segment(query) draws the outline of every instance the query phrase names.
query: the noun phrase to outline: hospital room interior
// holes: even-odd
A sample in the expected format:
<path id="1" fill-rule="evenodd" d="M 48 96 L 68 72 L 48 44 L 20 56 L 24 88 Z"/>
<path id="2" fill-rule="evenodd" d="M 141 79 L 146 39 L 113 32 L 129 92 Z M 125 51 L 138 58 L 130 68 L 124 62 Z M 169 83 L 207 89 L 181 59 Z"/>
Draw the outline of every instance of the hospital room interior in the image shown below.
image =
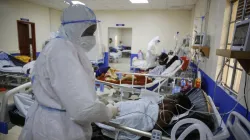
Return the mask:
<path id="1" fill-rule="evenodd" d="M 250 0 L 0 0 L 0 127 L 0 140 L 161 140 L 250 140 L 250 80 Z"/>

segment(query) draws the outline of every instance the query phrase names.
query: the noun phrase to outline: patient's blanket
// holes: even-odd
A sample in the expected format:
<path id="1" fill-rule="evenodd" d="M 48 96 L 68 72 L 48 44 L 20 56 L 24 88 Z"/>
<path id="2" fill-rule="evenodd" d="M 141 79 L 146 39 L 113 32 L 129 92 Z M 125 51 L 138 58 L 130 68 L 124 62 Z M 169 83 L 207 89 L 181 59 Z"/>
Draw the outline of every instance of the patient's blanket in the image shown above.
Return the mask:
<path id="1" fill-rule="evenodd" d="M 149 71 L 149 74 L 152 75 L 161 75 L 164 70 L 166 69 L 165 65 L 160 65 L 154 68 L 154 69 Z"/>
<path id="2" fill-rule="evenodd" d="M 20 66 L 21 67 L 25 65 L 27 63 L 20 61 L 20 60 L 15 58 L 15 57 L 4 52 L 0 51 L 0 60 L 4 60 L 11 61 L 14 65 L 15 66 Z"/>
<path id="3" fill-rule="evenodd" d="M 170 66 L 164 70 L 161 74 L 163 76 L 170 76 L 168 75 L 172 74 L 173 71 L 177 69 L 175 68 L 177 68 L 182 64 L 181 60 L 176 60 L 170 65 L 172 66 Z"/>
<path id="4" fill-rule="evenodd" d="M 3 72 L 7 72 L 18 73 L 22 73 L 22 67 L 19 66 L 15 66 L 12 61 L 8 60 L 0 60 L 0 71 Z"/>
<path id="5" fill-rule="evenodd" d="M 145 99 L 140 99 L 142 100 L 134 101 L 130 101 L 120 102 L 115 105 L 119 107 L 120 113 L 118 117 L 117 115 L 117 118 L 112 120 L 112 122 L 123 125 L 128 127 L 133 128 L 144 131 L 149 131 L 153 129 L 158 118 L 158 114 L 159 110 L 158 104 L 157 104 Z M 130 133 L 122 131 L 118 133 L 118 139 L 121 140 L 126 140 L 130 139 L 131 140 L 135 140 L 140 139 L 140 137 Z M 114 138 L 115 137 L 114 128 L 106 126 L 107 125 L 97 124 L 97 125 L 102 128 L 103 128 L 107 129 L 103 131 L 105 136 L 106 135 Z"/>
<path id="6" fill-rule="evenodd" d="M 28 112 L 28 110 L 33 103 L 34 103 L 34 99 L 31 94 L 23 93 L 17 93 L 19 94 L 15 94 L 14 97 L 14 101 L 17 108 L 18 109 L 21 116 L 26 117 L 26 116 Z"/>
<path id="7" fill-rule="evenodd" d="M 140 60 L 135 57 L 134 57 L 132 61 L 132 66 L 136 68 L 141 68 L 139 69 L 145 70 L 149 68 L 157 66 L 157 61 L 155 61 L 155 62 L 151 64 L 147 63 L 147 61 L 145 60 Z"/>
<path id="8" fill-rule="evenodd" d="M 33 61 L 29 63 L 27 63 L 27 64 L 6 53 L 2 52 L 0 52 L 0 71 L 3 72 L 14 73 L 29 74 L 31 69 L 32 69 L 35 62 L 36 61 Z"/>

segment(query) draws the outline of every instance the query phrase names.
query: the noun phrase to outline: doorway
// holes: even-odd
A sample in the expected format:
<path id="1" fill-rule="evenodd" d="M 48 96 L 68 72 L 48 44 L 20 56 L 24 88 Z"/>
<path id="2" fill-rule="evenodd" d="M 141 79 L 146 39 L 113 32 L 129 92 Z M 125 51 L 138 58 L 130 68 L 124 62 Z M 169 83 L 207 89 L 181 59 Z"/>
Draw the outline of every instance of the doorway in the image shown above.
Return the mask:
<path id="1" fill-rule="evenodd" d="M 36 60 L 36 45 L 35 28 L 35 23 L 29 22 L 18 20 L 17 19 L 17 23 L 18 39 L 20 55 L 24 55 L 33 58 L 33 60 Z"/>
<path id="2" fill-rule="evenodd" d="M 108 39 L 109 45 L 108 43 L 109 49 L 110 66 L 121 71 L 129 72 L 130 70 L 130 59 L 132 44 L 132 28 L 123 28 L 109 27 L 108 30 Z"/>

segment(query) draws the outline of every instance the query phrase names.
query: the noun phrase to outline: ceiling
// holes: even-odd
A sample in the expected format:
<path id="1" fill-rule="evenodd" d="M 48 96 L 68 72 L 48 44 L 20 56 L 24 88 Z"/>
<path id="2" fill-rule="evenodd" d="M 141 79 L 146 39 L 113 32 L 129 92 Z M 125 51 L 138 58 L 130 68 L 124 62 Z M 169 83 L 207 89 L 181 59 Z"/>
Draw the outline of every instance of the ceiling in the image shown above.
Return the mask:
<path id="1" fill-rule="evenodd" d="M 84 3 L 90 8 L 94 10 L 151 10 L 170 9 L 180 9 L 191 10 L 196 2 L 198 1 L 196 0 L 147 0 L 150 2 L 147 4 L 133 4 L 128 0 L 77 0 Z M 26 1 L 37 4 L 56 9 L 61 10 L 67 7 L 68 5 L 64 3 L 64 0 L 24 0 Z"/>

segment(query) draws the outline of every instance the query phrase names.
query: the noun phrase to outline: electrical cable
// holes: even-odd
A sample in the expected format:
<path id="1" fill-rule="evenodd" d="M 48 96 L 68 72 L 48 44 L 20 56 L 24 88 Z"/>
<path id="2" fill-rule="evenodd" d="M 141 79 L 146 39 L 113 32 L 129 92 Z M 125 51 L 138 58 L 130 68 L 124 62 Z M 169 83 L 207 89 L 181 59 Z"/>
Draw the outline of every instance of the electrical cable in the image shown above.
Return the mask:
<path id="1" fill-rule="evenodd" d="M 218 80 L 220 76 L 221 75 L 223 70 L 225 66 L 230 60 L 229 58 L 227 59 L 226 59 L 225 63 L 224 63 L 219 72 L 216 79 L 215 84 L 213 95 L 213 102 L 215 98 L 216 91 Z"/>
<path id="2" fill-rule="evenodd" d="M 245 79 L 244 92 L 244 99 L 246 106 L 247 110 L 246 114 L 246 118 L 248 118 L 249 111 L 248 104 L 246 98 L 246 85 L 248 80 L 247 77 L 247 73 L 245 73 Z"/>
<path id="3" fill-rule="evenodd" d="M 200 113 L 203 114 L 216 115 L 216 113 L 212 113 L 204 111 L 198 111 L 188 109 L 184 107 L 179 104 L 175 104 L 178 106 L 188 111 L 189 110 L 190 110 L 190 112 Z M 234 111 L 236 107 L 240 104 L 240 102 L 243 98 L 242 96 L 239 100 L 231 110 L 227 112 L 222 113 L 218 113 L 221 115 L 225 115 L 229 114 L 233 111 Z"/>
<path id="4" fill-rule="evenodd" d="M 174 116 L 175 116 L 173 112 L 168 110 L 164 110 L 160 111 L 160 119 L 164 124 L 168 125 L 170 123 L 166 123 L 165 117 L 165 113 L 164 112 L 168 112 L 172 114 Z M 161 115 L 162 113 L 163 111 L 164 118 L 164 120 L 163 120 Z"/>

